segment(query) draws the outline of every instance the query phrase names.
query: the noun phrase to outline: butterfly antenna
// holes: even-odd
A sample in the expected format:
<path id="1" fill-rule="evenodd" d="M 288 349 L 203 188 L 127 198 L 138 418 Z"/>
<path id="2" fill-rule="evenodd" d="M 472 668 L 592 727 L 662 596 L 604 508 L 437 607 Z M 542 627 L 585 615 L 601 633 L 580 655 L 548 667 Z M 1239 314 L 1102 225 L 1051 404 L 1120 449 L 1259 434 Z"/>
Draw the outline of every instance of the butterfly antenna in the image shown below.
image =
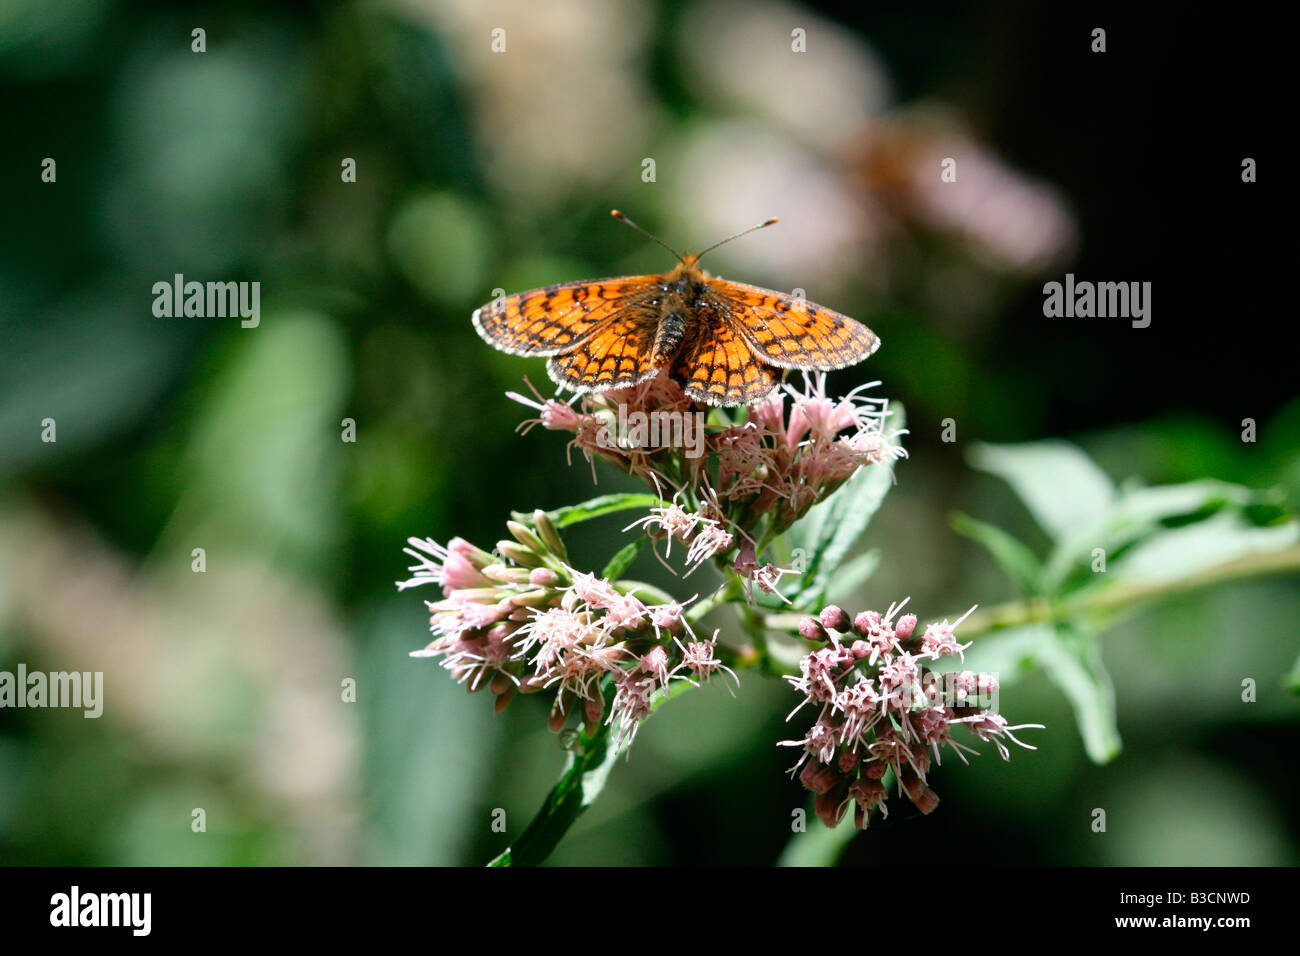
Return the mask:
<path id="1" fill-rule="evenodd" d="M 617 209 L 611 210 L 611 216 L 620 221 L 630 226 L 667 250 L 677 259 L 680 261 L 682 256 L 657 237 L 638 225 Z"/>
<path id="2" fill-rule="evenodd" d="M 696 256 L 697 260 L 707 253 L 733 240 L 753 232 L 775 224 L 779 222 L 779 218 L 773 217 L 755 226 L 749 228 L 718 242 L 707 248 Z"/>

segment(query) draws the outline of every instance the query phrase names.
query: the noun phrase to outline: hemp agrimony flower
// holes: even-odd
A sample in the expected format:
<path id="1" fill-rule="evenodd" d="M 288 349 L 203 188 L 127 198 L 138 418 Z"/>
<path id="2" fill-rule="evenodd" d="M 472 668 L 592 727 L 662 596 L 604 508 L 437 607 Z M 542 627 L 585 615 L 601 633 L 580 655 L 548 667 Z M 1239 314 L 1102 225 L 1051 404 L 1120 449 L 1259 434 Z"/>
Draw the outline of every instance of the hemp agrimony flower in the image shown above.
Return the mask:
<path id="1" fill-rule="evenodd" d="M 790 717 L 811 703 L 818 716 L 803 738 L 780 743 L 803 751 L 793 769 L 805 787 L 817 795 L 814 808 L 826 826 L 836 826 L 853 803 L 855 826 L 865 829 L 875 811 L 887 816 L 887 794 L 882 780 L 891 772 L 900 790 L 923 814 L 934 811 L 939 798 L 926 782 L 931 765 L 941 763 L 941 747 L 950 747 L 964 763 L 975 750 L 952 739 L 951 728 L 964 723 L 977 738 L 994 743 L 1004 760 L 1010 759 L 1006 739 L 1026 749 L 1036 749 L 1015 737 L 1013 731 L 1043 727 L 1039 724 L 1010 725 L 997 711 L 997 679 L 968 671 L 941 675 L 925 665 L 948 656 L 961 656 L 969 644 L 958 644 L 953 631 L 970 612 L 953 624 L 945 620 L 916 635 L 916 617 L 910 614 L 894 619 L 906 600 L 885 612 L 863 611 L 851 620 L 841 608 L 831 605 L 800 623 L 799 634 L 822 645 L 800 659 L 800 673 L 785 678 L 804 698 Z"/>
<path id="2" fill-rule="evenodd" d="M 917 629 L 917 618 L 896 606 L 851 617 L 835 604 L 801 618 L 838 569 L 810 566 L 803 558 L 832 563 L 845 553 L 827 545 L 839 522 L 855 522 L 859 532 L 893 480 L 892 467 L 905 456 L 887 399 L 868 396 L 865 385 L 838 399 L 827 396 L 824 372 L 777 388 L 755 405 L 733 409 L 699 406 L 666 374 L 630 387 L 582 394 L 569 400 L 508 394 L 537 414 L 519 426 L 565 432 L 594 470 L 597 459 L 643 481 L 653 494 L 610 495 L 550 513 L 539 510 L 506 523 L 510 534 L 488 551 L 455 537 L 446 545 L 412 537 L 406 552 L 416 560 L 400 589 L 435 584 L 442 594 L 428 603 L 432 641 L 411 656 L 433 658 L 470 692 L 489 689 L 499 713 L 518 695 L 541 694 L 549 701 L 548 724 L 556 733 L 572 726 L 572 765 L 550 799 L 560 803 L 581 791 L 575 776 L 592 769 L 591 761 L 626 750 L 655 709 L 676 692 L 710 683 L 735 695 L 743 667 L 776 676 L 776 642 L 811 642 L 790 682 L 817 715 L 802 739 L 782 742 L 801 751 L 793 771 L 815 795 L 815 810 L 831 826 L 853 805 L 858 827 L 887 812 L 888 783 L 928 814 L 939 801 L 926 780 L 946 747 L 963 759 L 975 749 L 953 740 L 952 729 L 964 723 L 975 738 L 992 742 L 1005 759 L 1018 730 L 996 712 L 997 680 L 967 671 L 942 675 L 931 668 L 940 660 L 963 659 L 968 646 L 955 636 L 966 616 Z M 602 574 L 577 569 L 560 535 L 561 525 L 632 507 L 643 512 L 621 529 L 636 538 L 616 546 Z M 682 600 L 621 575 L 646 542 L 665 566 L 684 579 L 710 563 L 722 579 L 712 592 Z M 860 477 L 876 490 L 865 498 L 855 489 L 846 507 L 802 530 L 808 512 Z M 694 629 L 706 614 L 725 603 L 741 605 L 739 635 L 716 627 L 706 639 Z M 543 829 L 553 822 L 553 802 L 534 823 Z"/>
<path id="3" fill-rule="evenodd" d="M 839 400 L 826 396 L 826 373 L 804 373 L 802 390 L 787 383 L 759 403 L 732 414 L 711 408 L 700 455 L 690 455 L 678 446 L 612 444 L 603 437 L 611 420 L 635 414 L 652 421 L 660 416 L 688 414 L 694 406 L 678 384 L 664 374 L 633 387 L 581 394 L 569 404 L 511 393 L 507 396 L 540 413 L 519 426 L 525 432 L 536 425 L 573 434 L 569 448 L 577 447 L 592 464 L 598 458 L 645 481 L 663 502 L 625 531 L 641 525 L 657 539 L 666 538 L 668 555 L 674 539 L 686 546 L 686 573 L 709 561 L 741 577 L 752 600 L 755 589 L 785 599 L 776 588 L 784 570 L 760 559 L 755 550 L 786 530 L 865 467 L 888 467 L 907 454 L 898 442 L 903 431 L 888 431 L 889 400 L 862 394 L 877 383 L 861 386 Z M 663 501 L 664 488 L 672 490 L 671 500 Z"/>
<path id="4" fill-rule="evenodd" d="M 596 729 L 605 713 L 607 691 L 614 694 L 607 722 L 614 723 L 618 742 L 630 742 L 657 695 L 681 672 L 706 681 L 719 670 L 735 675 L 714 655 L 715 641 L 697 639 L 680 603 L 647 604 L 635 593 L 638 589 L 571 568 L 556 526 L 545 512 L 536 511 L 529 526 L 512 520 L 507 526 L 514 540 L 499 541 L 493 555 L 457 538 L 444 547 L 430 540 L 411 539 L 407 553 L 418 559 L 411 579 L 398 583 L 399 589 L 433 583 L 440 585 L 443 599 L 427 602 L 434 639 L 412 657 L 440 658 L 443 667 L 472 693 L 489 687 L 500 713 L 516 694 L 546 693 L 552 698 L 550 727 L 561 731 L 572 713 L 590 730 Z"/>

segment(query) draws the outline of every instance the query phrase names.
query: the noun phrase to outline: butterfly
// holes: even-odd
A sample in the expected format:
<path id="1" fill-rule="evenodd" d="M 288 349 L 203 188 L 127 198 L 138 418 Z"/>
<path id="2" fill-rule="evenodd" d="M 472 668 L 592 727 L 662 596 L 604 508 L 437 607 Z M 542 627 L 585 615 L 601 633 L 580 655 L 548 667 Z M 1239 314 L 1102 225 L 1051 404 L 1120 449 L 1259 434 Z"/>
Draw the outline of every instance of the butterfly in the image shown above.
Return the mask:
<path id="1" fill-rule="evenodd" d="M 577 392 L 597 392 L 633 386 L 667 371 L 691 399 L 718 407 L 757 404 L 780 384 L 784 369 L 829 370 L 850 366 L 868 357 L 880 346 L 879 338 L 862 324 L 842 314 L 786 294 L 712 276 L 698 267 L 699 258 L 719 245 L 777 222 L 774 218 L 695 254 L 680 255 L 615 209 L 611 214 L 667 248 L 679 261 L 668 273 L 561 283 L 498 299 L 474 311 L 472 321 L 480 336 L 496 348 L 514 355 L 548 357 L 547 374 L 558 386 Z"/>

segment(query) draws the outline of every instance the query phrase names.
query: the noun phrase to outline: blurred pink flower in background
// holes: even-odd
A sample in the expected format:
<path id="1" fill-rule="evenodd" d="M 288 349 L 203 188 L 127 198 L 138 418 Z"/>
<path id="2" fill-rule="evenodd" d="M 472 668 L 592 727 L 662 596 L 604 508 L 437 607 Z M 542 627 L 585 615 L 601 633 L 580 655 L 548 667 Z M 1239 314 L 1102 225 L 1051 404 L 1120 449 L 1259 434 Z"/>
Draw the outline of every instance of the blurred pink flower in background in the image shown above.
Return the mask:
<path id="1" fill-rule="evenodd" d="M 959 240 L 972 256 L 992 268 L 1033 273 L 1053 267 L 1073 252 L 1078 237 L 1074 218 L 1060 192 L 1017 171 L 963 130 L 960 120 L 948 110 L 932 104 L 917 106 L 865 123 L 851 154 L 862 186 L 877 204 L 881 215 L 896 217 L 900 226 L 912 223 Z M 944 161 L 952 160 L 953 181 L 943 180 Z"/>

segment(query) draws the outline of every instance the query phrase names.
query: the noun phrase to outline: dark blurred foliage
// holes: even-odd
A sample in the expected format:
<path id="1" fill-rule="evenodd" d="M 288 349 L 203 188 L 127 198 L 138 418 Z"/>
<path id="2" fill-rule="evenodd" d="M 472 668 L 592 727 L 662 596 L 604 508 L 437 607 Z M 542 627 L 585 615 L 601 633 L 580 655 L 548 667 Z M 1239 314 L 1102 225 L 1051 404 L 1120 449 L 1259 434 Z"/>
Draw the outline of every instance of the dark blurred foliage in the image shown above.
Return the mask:
<path id="1" fill-rule="evenodd" d="M 699 247 L 773 213 L 794 222 L 733 245 L 712 264 L 729 277 L 792 288 L 868 322 L 885 344 L 868 365 L 833 375 L 836 389 L 874 378 L 908 409 L 910 458 L 868 537 L 886 559 L 853 610 L 910 595 L 923 620 L 1012 597 L 982 552 L 947 527 L 954 508 L 1033 536 L 1038 532 L 1004 487 L 968 469 L 966 443 L 1070 437 L 1115 477 L 1167 482 L 1213 477 L 1300 495 L 1300 411 L 1279 219 L 1279 32 L 1255 16 L 1174 25 L 1159 13 L 971 5 L 958 14 L 863 13 L 860 5 L 346 3 L 184 4 L 12 0 L 0 6 L 5 149 L 0 153 L 0 522 L 0 665 L 106 671 L 105 718 L 51 711 L 0 711 L 0 860 L 15 863 L 477 863 L 503 847 L 487 823 L 497 806 L 521 827 L 551 784 L 563 754 L 529 699 L 499 717 L 408 651 L 424 644 L 427 621 L 418 593 L 396 596 L 407 535 L 494 543 L 510 510 L 561 506 L 593 492 L 586 463 L 566 464 L 560 436 L 513 431 L 525 413 L 502 393 L 546 380 L 541 365 L 493 352 L 474 335 L 467 316 L 496 289 L 667 268 L 664 252 L 607 217 L 617 205 L 675 246 Z M 1295 863 L 1299 799 L 1284 760 L 1295 748 L 1297 708 L 1277 688 L 1296 655 L 1297 589 L 1274 581 L 1234 585 L 1152 609 L 1107 636 L 1126 750 L 1106 767 L 1088 763 L 1066 702 L 1039 677 L 1007 692 L 1013 718 L 1046 722 L 1037 751 L 939 771 L 940 811 L 924 820 L 901 813 L 851 847 L 849 860 L 1079 863 Z M 749 675 L 738 698 L 688 694 L 652 720 L 602 798 L 554 858 L 564 863 L 772 863 L 803 795 L 786 776 L 788 689 Z M 1032 263 L 983 258 L 979 229 L 959 235 L 925 212 L 925 195 L 895 191 L 857 151 L 856 127 L 874 144 L 919 127 L 937 143 L 980 144 L 1014 216 L 1021 183 L 1044 183 L 1067 226 Z M 861 77 L 863 113 L 830 116 L 824 139 L 800 129 L 798 111 L 745 100 L 800 24 L 808 28 L 812 78 Z M 1153 325 L 1044 319 L 1041 284 L 1069 271 L 1082 279 L 1152 281 Z M 261 326 L 242 330 L 237 319 L 155 319 L 151 286 L 173 277 L 261 282 Z M 733 69 L 689 48 L 696 30 L 767 22 L 778 25 L 772 44 Z M 573 534 L 574 557 L 595 567 L 615 548 L 616 520 Z M 1240 675 L 1259 678 L 1262 702 L 1241 717 Z M 487 32 L 505 25 L 510 51 L 493 61 Z M 1092 807 L 1110 808 L 1110 834 L 1088 830 Z M 1108 27 L 1108 53 L 1087 52 L 1091 27 Z M 1260 160 L 1260 183 L 1240 183 L 1242 157 Z M 340 680 L 357 679 L 358 703 L 339 702 Z M 191 833 L 191 808 L 207 809 L 208 833 Z M 39 181 L 42 158 L 57 159 L 57 184 Z M 1259 423 L 1258 444 L 1240 442 L 1243 417 Z M 206 548 L 210 571 L 191 573 L 192 548 Z M 356 419 L 357 443 L 339 442 L 341 419 Z M 58 421 L 57 444 L 39 441 L 44 417 Z M 657 183 L 642 182 L 642 157 L 657 158 Z M 192 28 L 206 29 L 207 53 L 190 52 Z M 340 182 L 342 158 L 356 158 L 357 182 Z M 960 440 L 943 444 L 940 422 L 952 417 Z M 789 146 L 773 173 L 767 142 Z M 702 183 L 739 182 L 727 199 Z M 605 471 L 596 490 L 625 487 Z"/>

